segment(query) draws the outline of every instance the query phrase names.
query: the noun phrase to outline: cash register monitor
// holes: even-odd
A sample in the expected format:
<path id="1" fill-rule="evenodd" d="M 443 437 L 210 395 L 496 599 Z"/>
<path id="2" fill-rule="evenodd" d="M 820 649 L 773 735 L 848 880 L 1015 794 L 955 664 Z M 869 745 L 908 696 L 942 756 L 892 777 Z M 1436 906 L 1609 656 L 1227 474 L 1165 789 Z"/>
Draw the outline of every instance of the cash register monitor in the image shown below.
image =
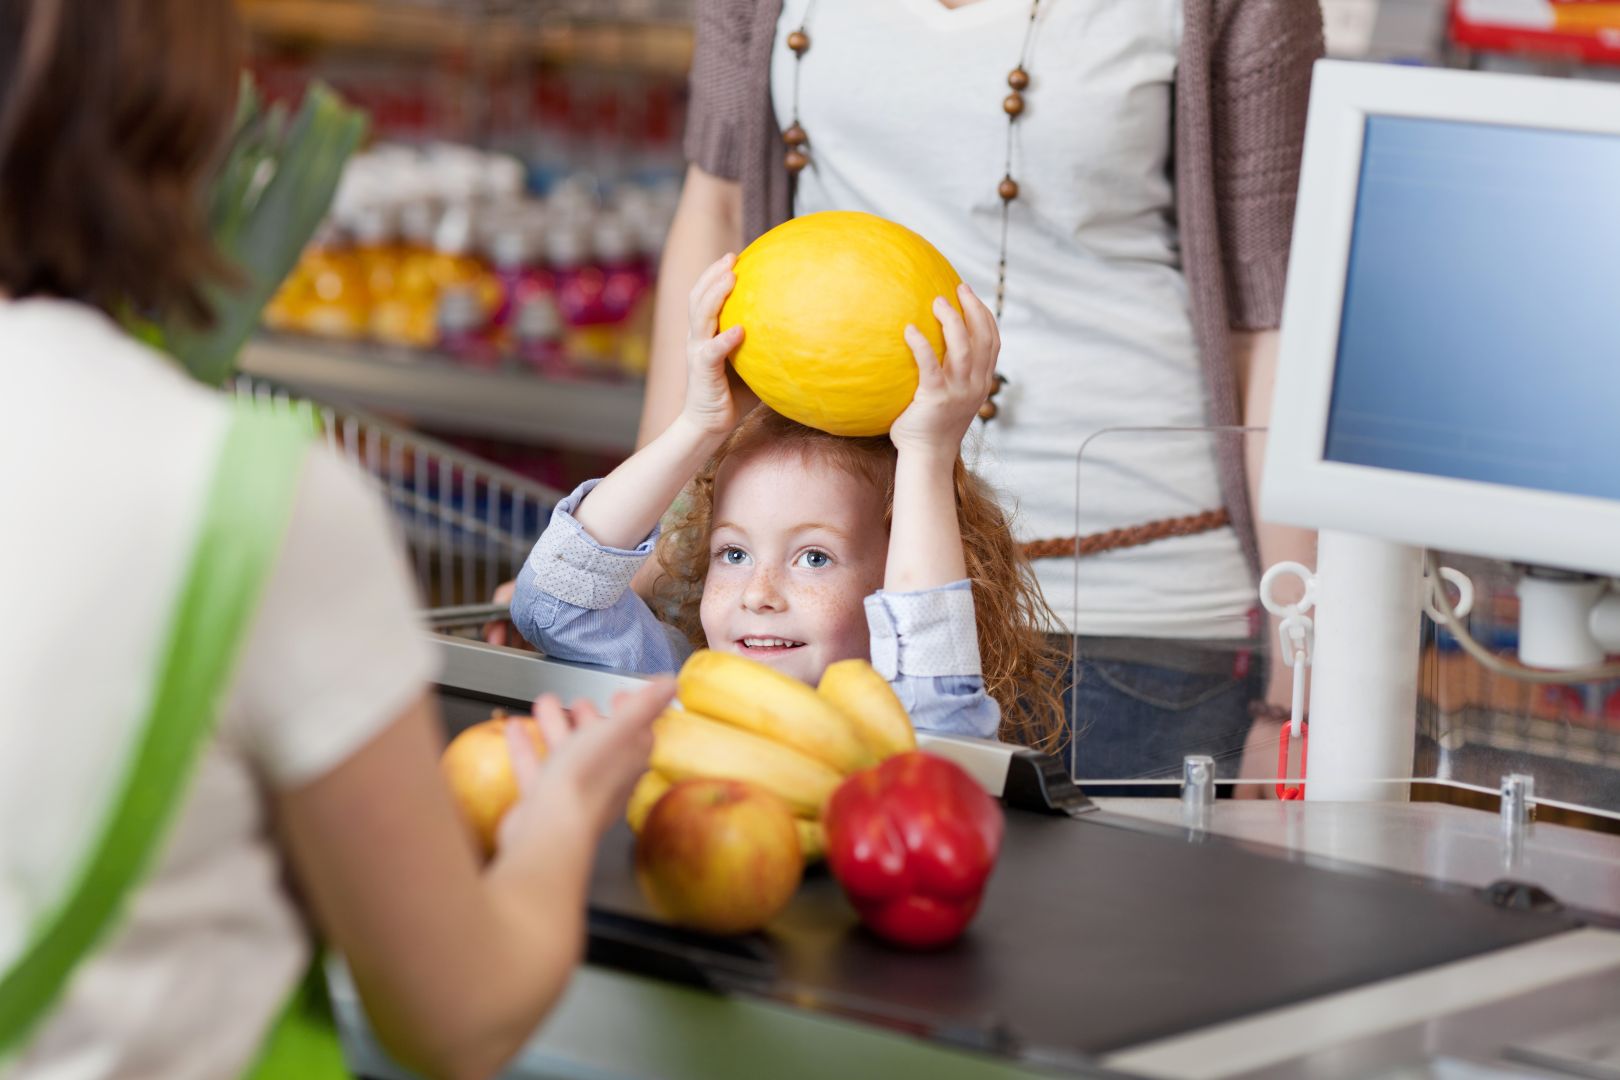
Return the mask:
<path id="1" fill-rule="evenodd" d="M 1620 575 L 1620 85 L 1323 61 L 1314 76 L 1287 291 L 1262 511 L 1269 520 L 1353 532 L 1423 546 L 1568 569 Z"/>

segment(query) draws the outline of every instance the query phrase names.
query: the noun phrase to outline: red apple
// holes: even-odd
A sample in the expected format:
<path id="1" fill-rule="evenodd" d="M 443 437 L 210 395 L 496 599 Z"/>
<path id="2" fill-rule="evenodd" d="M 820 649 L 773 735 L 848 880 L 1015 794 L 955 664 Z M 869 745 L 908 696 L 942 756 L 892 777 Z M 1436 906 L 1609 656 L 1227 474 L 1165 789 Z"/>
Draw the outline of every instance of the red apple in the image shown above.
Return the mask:
<path id="1" fill-rule="evenodd" d="M 763 927 L 789 903 L 800 882 L 803 866 L 797 825 L 789 806 L 775 794 L 743 782 L 723 779 L 692 779 L 675 784 L 651 809 L 639 835 L 636 851 L 637 880 L 651 904 L 674 923 L 715 934 L 745 934 Z"/>
<path id="2" fill-rule="evenodd" d="M 519 790 L 506 740 L 505 725 L 514 723 L 521 724 L 538 754 L 543 756 L 545 749 L 537 724 L 532 717 L 510 718 L 500 714 L 464 730 L 446 747 L 441 759 L 441 768 L 463 817 L 472 828 L 486 858 L 495 852 L 497 830 L 501 820 L 518 798 Z"/>

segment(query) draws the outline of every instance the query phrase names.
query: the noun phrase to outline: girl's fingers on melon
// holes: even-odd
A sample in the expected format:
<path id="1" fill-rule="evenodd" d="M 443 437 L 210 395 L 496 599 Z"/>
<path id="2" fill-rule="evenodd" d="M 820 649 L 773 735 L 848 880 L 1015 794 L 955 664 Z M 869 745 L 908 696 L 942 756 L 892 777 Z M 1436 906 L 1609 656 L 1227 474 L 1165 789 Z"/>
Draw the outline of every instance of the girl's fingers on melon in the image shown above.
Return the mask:
<path id="1" fill-rule="evenodd" d="M 944 366 L 949 377 L 958 378 L 971 374 L 974 357 L 967 327 L 961 315 L 941 296 L 935 300 L 933 306 L 934 313 L 942 328 L 946 346 Z"/>
<path id="2" fill-rule="evenodd" d="M 999 328 L 991 311 L 977 296 L 968 285 L 964 284 L 958 288 L 958 296 L 970 333 L 976 344 L 988 345 L 987 355 L 983 357 L 992 367 L 999 353 L 1000 343 Z"/>
<path id="3" fill-rule="evenodd" d="M 717 329 L 720 310 L 735 284 L 735 276 L 727 272 L 708 284 L 702 295 L 698 297 L 694 308 L 691 329 L 693 337 L 701 340 L 713 337 Z"/>
<path id="4" fill-rule="evenodd" d="M 743 336 L 743 328 L 739 325 L 731 328 L 714 336 L 697 347 L 696 356 L 704 366 L 713 369 L 716 374 L 726 359 L 741 343 Z"/>
<path id="5" fill-rule="evenodd" d="M 909 324 L 904 329 L 904 338 L 911 349 L 919 370 L 919 390 L 936 388 L 944 381 L 944 371 L 939 359 L 925 335 L 913 325 Z"/>
<path id="6" fill-rule="evenodd" d="M 728 274 L 735 261 L 735 255 L 728 253 L 708 266 L 699 276 L 689 295 L 689 325 L 696 328 L 700 321 L 703 308 L 703 300 L 717 280 L 723 275 Z M 714 310 L 717 315 L 719 309 L 717 304 Z"/>

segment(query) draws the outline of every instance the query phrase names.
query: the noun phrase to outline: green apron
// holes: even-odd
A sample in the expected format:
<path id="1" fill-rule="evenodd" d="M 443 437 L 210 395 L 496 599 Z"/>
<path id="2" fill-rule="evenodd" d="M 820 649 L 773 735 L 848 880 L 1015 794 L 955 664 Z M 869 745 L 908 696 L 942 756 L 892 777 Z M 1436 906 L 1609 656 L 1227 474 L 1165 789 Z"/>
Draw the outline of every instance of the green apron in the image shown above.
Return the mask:
<path id="1" fill-rule="evenodd" d="M 0 1065 L 26 1047 L 29 1035 L 55 1004 L 74 969 L 106 935 L 158 853 L 232 681 L 234 665 L 283 541 L 312 431 L 308 416 L 237 405 L 214 472 L 183 590 L 173 611 L 154 691 L 134 753 L 101 833 L 61 905 L 32 928 L 29 946 L 0 980 Z M 318 956 L 283 1010 L 247 1075 L 255 1080 L 347 1077 Z"/>

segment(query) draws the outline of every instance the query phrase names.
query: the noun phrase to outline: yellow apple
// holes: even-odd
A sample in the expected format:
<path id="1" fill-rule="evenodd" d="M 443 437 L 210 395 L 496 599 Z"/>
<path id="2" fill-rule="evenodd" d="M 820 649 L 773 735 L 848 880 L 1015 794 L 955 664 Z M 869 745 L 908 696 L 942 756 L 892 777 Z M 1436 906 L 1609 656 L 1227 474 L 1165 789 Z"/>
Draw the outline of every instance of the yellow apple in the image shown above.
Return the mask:
<path id="1" fill-rule="evenodd" d="M 803 867 L 798 828 L 791 810 L 777 795 L 743 782 L 723 779 L 695 779 L 677 783 L 654 804 L 642 827 L 636 847 L 636 878 L 651 904 L 674 923 L 715 934 L 745 934 L 763 927 L 787 905 L 799 885 Z"/>
<path id="2" fill-rule="evenodd" d="M 472 828 L 486 858 L 495 852 L 498 825 L 520 794 L 506 739 L 505 726 L 514 722 L 522 725 L 539 756 L 546 751 L 537 726 L 532 717 L 511 718 L 498 714 L 489 720 L 471 726 L 455 737 L 443 753 L 440 764 L 462 816 Z"/>

